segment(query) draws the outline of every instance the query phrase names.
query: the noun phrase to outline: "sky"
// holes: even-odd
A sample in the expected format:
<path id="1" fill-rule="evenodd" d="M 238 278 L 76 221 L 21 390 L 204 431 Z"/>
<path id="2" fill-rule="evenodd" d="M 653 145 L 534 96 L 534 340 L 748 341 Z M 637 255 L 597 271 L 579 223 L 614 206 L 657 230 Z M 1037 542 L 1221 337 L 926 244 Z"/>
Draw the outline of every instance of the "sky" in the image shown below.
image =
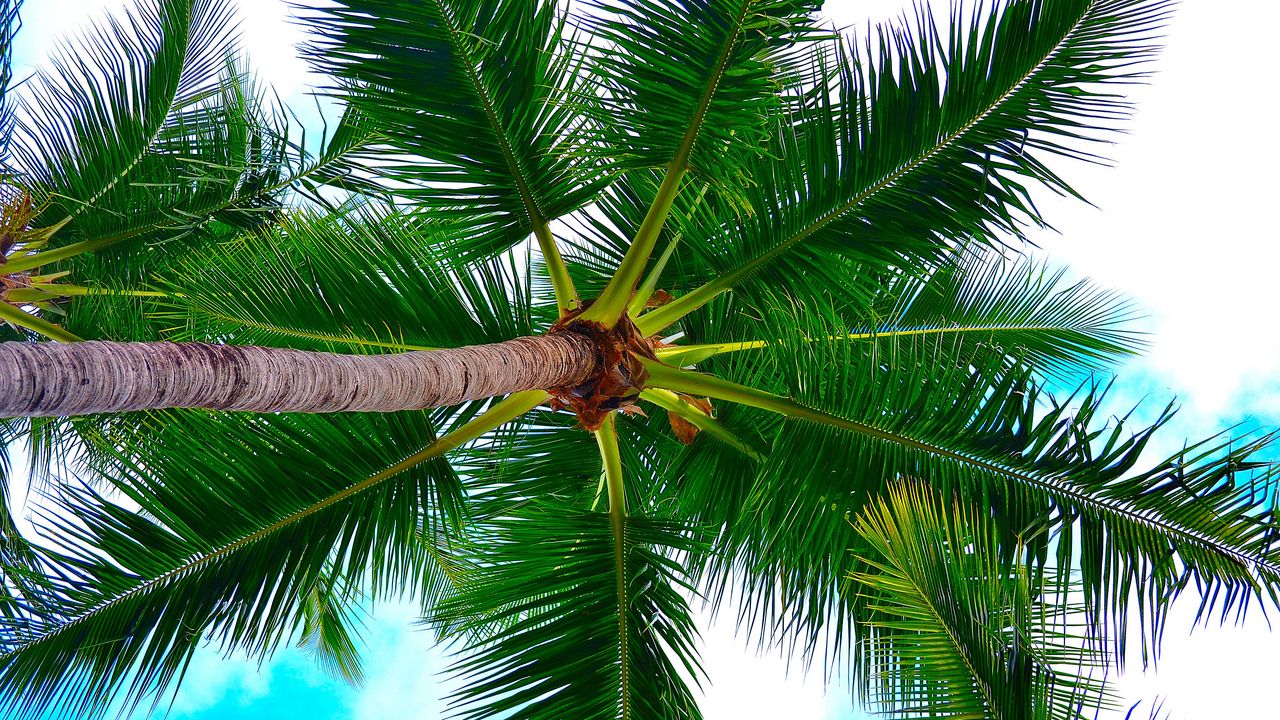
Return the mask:
<path id="1" fill-rule="evenodd" d="M 1146 315 L 1141 326 L 1150 332 L 1151 351 L 1120 368 L 1114 400 L 1117 413 L 1144 399 L 1151 412 L 1176 396 L 1183 409 L 1154 455 L 1175 452 L 1181 437 L 1202 437 L 1234 425 L 1280 427 L 1280 332 L 1276 332 L 1278 236 L 1269 218 L 1280 186 L 1272 172 L 1280 165 L 1271 112 L 1274 29 L 1280 22 L 1280 4 L 1186 0 L 1176 11 L 1151 83 L 1128 91 L 1140 106 L 1125 135 L 1106 151 L 1114 166 L 1058 168 L 1094 205 L 1043 196 L 1040 206 L 1057 230 L 1033 236 L 1043 255 L 1132 298 Z M 436 718 L 442 715 L 440 674 L 447 661 L 427 634 L 415 628 L 409 606 L 375 607 L 365 626 L 367 682 L 359 689 L 325 678 L 301 652 L 286 648 L 264 666 L 242 658 L 225 659 L 212 649 L 200 652 L 168 716 L 182 719 L 307 717 L 311 720 L 352 717 L 356 720 Z M 1280 638 L 1255 611 L 1243 624 L 1191 629 L 1194 601 L 1187 599 L 1174 608 L 1158 668 L 1143 673 L 1136 655 L 1116 684 L 1123 698 L 1144 702 L 1140 717 L 1159 699 L 1170 718 L 1274 717 L 1275 652 Z M 706 625 L 704 658 L 710 677 L 703 704 L 707 720 L 778 717 L 847 719 L 858 717 L 842 687 L 824 688 L 820 677 L 806 676 L 777 657 L 756 658 L 725 622 Z M 285 0 L 242 0 L 242 43 L 258 72 L 294 105 L 303 100 L 310 77 L 294 49 L 303 33 L 289 22 Z M 15 74 L 44 57 L 55 40 L 120 0 L 27 0 L 15 52 Z M 839 0 L 827 3 L 826 12 L 841 27 L 895 17 L 911 0 Z"/>

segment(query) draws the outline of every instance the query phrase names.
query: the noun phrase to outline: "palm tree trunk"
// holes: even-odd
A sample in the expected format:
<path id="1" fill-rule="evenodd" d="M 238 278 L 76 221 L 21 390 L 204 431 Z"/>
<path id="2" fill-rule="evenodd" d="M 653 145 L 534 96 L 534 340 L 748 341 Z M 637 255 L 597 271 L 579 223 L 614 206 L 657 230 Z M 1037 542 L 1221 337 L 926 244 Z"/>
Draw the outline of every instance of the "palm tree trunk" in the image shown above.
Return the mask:
<path id="1" fill-rule="evenodd" d="M 249 346 L 214 345 L 199 343 L 125 343 L 98 341 L 74 343 L 0 342 L 0 417 L 57 416 L 181 407 L 272 412 L 394 411 L 445 406 L 512 392 L 578 385 L 586 380 L 596 365 L 596 353 L 589 339 L 573 332 L 554 332 L 543 336 L 525 337 L 494 344 L 384 355 L 351 355 Z"/>

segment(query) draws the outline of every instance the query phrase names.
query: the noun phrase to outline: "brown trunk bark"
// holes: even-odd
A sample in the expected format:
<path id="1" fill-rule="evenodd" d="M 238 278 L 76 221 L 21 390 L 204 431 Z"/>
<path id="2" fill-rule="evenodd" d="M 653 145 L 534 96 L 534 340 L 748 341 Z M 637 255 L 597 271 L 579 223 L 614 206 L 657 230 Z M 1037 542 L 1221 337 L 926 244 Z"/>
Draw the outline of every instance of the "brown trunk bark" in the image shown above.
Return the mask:
<path id="1" fill-rule="evenodd" d="M 93 341 L 77 343 L 0 342 L 0 417 L 56 416 L 180 407 L 271 412 L 393 411 L 437 407 L 519 391 L 577 385 L 587 379 L 596 365 L 596 354 L 588 339 L 570 331 L 520 338 L 500 343 L 434 351 L 379 355 L 347 355 L 250 346 L 231 346 L 196 343 L 124 343 Z"/>

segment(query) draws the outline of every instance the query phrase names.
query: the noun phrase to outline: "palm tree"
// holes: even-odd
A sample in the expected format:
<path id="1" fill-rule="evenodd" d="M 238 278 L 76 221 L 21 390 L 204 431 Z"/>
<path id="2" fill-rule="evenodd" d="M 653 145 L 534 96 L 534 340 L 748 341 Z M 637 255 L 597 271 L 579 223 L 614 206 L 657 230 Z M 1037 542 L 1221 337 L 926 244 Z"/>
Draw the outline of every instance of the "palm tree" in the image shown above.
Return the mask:
<path id="1" fill-rule="evenodd" d="M 1167 605 L 1194 581 L 1207 614 L 1276 599 L 1280 568 L 1270 469 L 1254 458 L 1270 436 L 1240 446 L 1207 440 L 1148 467 L 1141 450 L 1171 413 L 1145 429 L 1095 419 L 1104 391 L 1082 376 L 1139 347 L 1124 300 L 1030 261 L 1002 258 L 1040 218 L 1031 186 L 1075 194 L 1046 162 L 1085 158 L 1128 109 L 1112 87 L 1139 77 L 1169 4 L 1161 0 L 1021 0 L 881 29 L 866 42 L 848 41 L 816 22 L 811 4 L 792 0 L 603 0 L 575 14 L 528 0 L 346 0 L 310 13 L 312 62 L 329 75 L 343 118 L 319 143 L 310 141 L 227 60 L 230 22 L 219 0 L 146 0 L 104 32 L 91 34 L 6 100 L 4 317 L 15 341 L 0 346 L 0 399 L 7 437 L 27 437 L 49 482 L 48 547 L 31 546 L 5 517 L 0 569 L 0 694 L 9 713 L 92 715 L 172 688 L 201 639 L 260 656 L 299 636 L 348 677 L 360 670 L 345 611 L 354 603 L 410 595 L 442 637 L 459 640 L 457 711 L 463 717 L 696 717 L 697 645 L 689 598 L 739 605 L 741 627 L 769 643 L 850 671 L 860 694 L 899 716 L 1077 717 L 1108 699 L 1088 670 L 1122 656 L 1131 598 L 1138 598 L 1143 645 L 1156 652 Z"/>

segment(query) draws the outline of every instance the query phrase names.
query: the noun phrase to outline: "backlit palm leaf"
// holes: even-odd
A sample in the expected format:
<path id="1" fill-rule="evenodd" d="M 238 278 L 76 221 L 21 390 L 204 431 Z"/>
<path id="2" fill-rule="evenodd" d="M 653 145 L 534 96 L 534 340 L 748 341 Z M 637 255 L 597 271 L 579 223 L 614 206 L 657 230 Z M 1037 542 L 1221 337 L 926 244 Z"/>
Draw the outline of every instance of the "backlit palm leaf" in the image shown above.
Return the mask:
<path id="1" fill-rule="evenodd" d="M 150 302 L 169 339 L 206 341 L 219 338 L 238 343 L 357 352 L 376 352 L 458 346 L 505 340 L 535 331 L 530 323 L 524 271 L 511 256 L 459 269 L 451 256 L 455 238 L 464 231 L 415 212 L 369 207 L 338 214 L 298 211 L 268 229 L 242 236 L 190 256 L 160 279 L 168 297 Z"/>
<path id="2" fill-rule="evenodd" d="M 229 6 L 219 0 L 145 0 L 124 15 L 109 17 L 106 26 L 91 30 L 51 59 L 51 69 L 35 75 L 21 96 L 13 155 L 27 185 L 40 189 L 49 202 L 37 224 L 50 225 L 68 216 L 79 217 L 92 233 L 98 225 L 119 226 L 127 214 L 119 193 L 130 194 L 134 172 L 145 171 L 152 155 L 194 133 L 215 130 L 201 121 L 212 99 L 227 91 L 234 80 L 225 74 L 233 25 Z"/>
<path id="3" fill-rule="evenodd" d="M 872 347 L 935 341 L 960 353 L 986 353 L 996 349 L 1025 362 L 1046 377 L 1061 378 L 1099 369 L 1143 346 L 1139 334 L 1129 329 L 1134 312 L 1128 301 L 1087 281 L 1063 282 L 1065 274 L 1028 259 L 1008 259 L 994 253 L 966 252 L 922 278 L 906 273 L 883 273 L 874 285 L 865 289 L 865 302 L 842 302 L 830 297 L 799 299 L 774 290 L 760 293 L 752 304 L 740 299 L 714 305 L 712 311 L 692 316 L 683 323 L 688 338 L 679 345 L 661 350 L 661 359 L 672 365 L 688 365 L 707 362 L 719 354 L 755 351 L 781 339 L 834 339 Z M 785 317 L 762 326 L 761 317 L 771 317 L 778 308 L 786 308 Z"/>
<path id="4" fill-rule="evenodd" d="M 783 89 L 798 82 L 798 67 L 807 47 L 796 42 L 816 33 L 812 16 L 816 4 L 805 0 L 599 0 L 587 5 L 583 23 L 593 33 L 593 72 L 604 100 L 598 107 L 606 150 L 625 168 L 689 166 L 705 180 L 733 189 L 739 180 L 741 157 L 754 157 L 781 122 Z"/>
<path id="5" fill-rule="evenodd" d="M 858 663 L 872 707 L 895 718 L 1000 718 L 1079 720 L 1082 708 L 1094 708 L 1107 703 L 1102 682 L 1106 660 L 1088 640 L 1079 622 L 1083 608 L 1055 595 L 1056 587 L 1037 584 L 1033 573 L 1017 559 L 1003 563 L 998 531 L 989 515 L 963 502 L 947 503 L 922 480 L 897 483 L 852 522 L 860 542 L 850 593 L 856 595 L 863 636 L 859 644 Z"/>

